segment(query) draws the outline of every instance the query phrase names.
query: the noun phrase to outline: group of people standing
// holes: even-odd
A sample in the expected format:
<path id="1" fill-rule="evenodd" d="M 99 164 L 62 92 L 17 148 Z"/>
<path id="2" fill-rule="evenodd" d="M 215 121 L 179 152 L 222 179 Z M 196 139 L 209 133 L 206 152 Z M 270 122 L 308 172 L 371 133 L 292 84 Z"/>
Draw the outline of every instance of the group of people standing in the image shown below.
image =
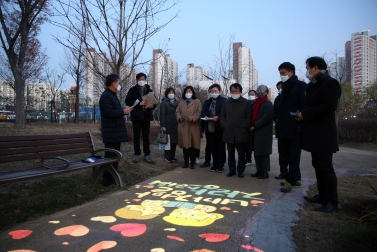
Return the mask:
<path id="1" fill-rule="evenodd" d="M 175 162 L 177 144 L 183 149 L 183 161 L 182 168 L 195 168 L 195 161 L 199 151 L 202 134 L 206 136 L 206 160 L 200 167 L 209 167 L 210 171 L 223 172 L 226 159 L 226 148 L 228 153 L 228 163 L 229 171 L 226 176 L 243 178 L 246 164 L 251 164 L 253 151 L 257 171 L 250 176 L 265 180 L 269 176 L 273 137 L 273 122 L 275 121 L 276 136 L 278 143 L 280 173 L 275 179 L 283 179 L 281 192 L 288 193 L 301 184 L 300 162 L 301 148 L 312 153 L 312 164 L 316 172 L 319 194 L 312 198 L 305 196 L 308 201 L 322 204 L 316 211 L 327 212 L 336 210 L 338 205 L 337 180 L 332 164 L 332 156 L 338 149 L 335 112 L 341 91 L 339 83 L 328 75 L 326 62 L 321 57 L 312 57 L 306 60 L 307 77 L 310 81 L 309 85 L 299 80 L 295 73 L 295 66 L 288 62 L 282 63 L 278 68 L 281 80 L 277 85 L 279 93 L 273 105 L 268 99 L 268 87 L 260 84 L 256 90 L 249 90 L 247 100 L 242 95 L 242 86 L 238 83 L 232 84 L 229 89 L 231 94 L 229 99 L 222 96 L 220 84 L 213 84 L 209 89 L 209 98 L 202 106 L 192 86 L 186 86 L 178 102 L 174 88 L 166 88 L 165 95 L 160 104 L 160 128 L 170 136 L 170 150 L 165 150 L 165 162 Z M 120 143 L 127 140 L 127 134 L 124 124 L 123 116 L 130 113 L 133 126 L 134 140 L 134 154 L 133 162 L 139 162 L 141 153 L 139 139 L 142 132 L 143 140 L 144 162 L 154 163 L 150 156 L 149 141 L 149 133 L 152 110 L 156 107 L 142 97 L 153 91 L 146 83 L 146 74 L 140 73 L 136 76 L 137 84 L 130 89 L 126 98 L 127 109 L 122 108 L 115 94 L 119 88 L 119 77 L 114 74 L 107 76 L 105 84 L 107 88 L 100 98 L 100 104 L 103 140 L 105 147 L 120 150 Z M 113 183 L 108 175 L 104 174 L 104 186 Z M 137 99 L 142 102 L 134 105 Z M 234 157 L 237 150 L 238 160 Z M 210 166 L 210 154 L 213 161 Z M 106 152 L 105 157 L 112 154 Z"/>

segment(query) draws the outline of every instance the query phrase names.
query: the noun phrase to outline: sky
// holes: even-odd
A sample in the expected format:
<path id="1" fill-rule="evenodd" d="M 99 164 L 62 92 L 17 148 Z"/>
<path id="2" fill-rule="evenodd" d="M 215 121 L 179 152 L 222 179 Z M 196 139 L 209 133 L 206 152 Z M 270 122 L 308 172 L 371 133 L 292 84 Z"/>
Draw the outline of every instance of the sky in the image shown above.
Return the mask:
<path id="1" fill-rule="evenodd" d="M 258 83 L 273 87 L 280 81 L 278 66 L 283 62 L 288 61 L 296 65 L 296 76 L 305 77 L 305 60 L 311 56 L 325 56 L 329 60 L 344 56 L 345 43 L 351 39 L 351 33 L 370 30 L 372 35 L 377 35 L 377 0 L 315 0 L 309 1 L 301 0 L 182 0 L 180 4 L 163 15 L 158 16 L 162 23 L 179 11 L 178 18 L 149 40 L 142 54 L 142 60 L 151 59 L 153 50 L 168 41 L 168 53 L 172 59 L 178 62 L 179 72 L 184 71 L 188 63 L 193 63 L 197 66 L 203 66 L 204 70 L 208 70 L 208 66 L 213 64 L 215 55 L 219 53 L 218 46 L 219 38 L 226 44 L 232 34 L 235 38 L 233 42 L 242 42 L 244 46 L 249 47 L 255 67 L 258 71 Z M 62 46 L 53 41 L 52 36 L 57 34 L 62 35 L 63 31 L 49 24 L 44 24 L 39 38 L 50 59 L 49 66 L 59 68 L 59 64 L 62 60 L 63 50 Z M 73 79 L 67 75 L 65 86 L 68 88 Z"/>

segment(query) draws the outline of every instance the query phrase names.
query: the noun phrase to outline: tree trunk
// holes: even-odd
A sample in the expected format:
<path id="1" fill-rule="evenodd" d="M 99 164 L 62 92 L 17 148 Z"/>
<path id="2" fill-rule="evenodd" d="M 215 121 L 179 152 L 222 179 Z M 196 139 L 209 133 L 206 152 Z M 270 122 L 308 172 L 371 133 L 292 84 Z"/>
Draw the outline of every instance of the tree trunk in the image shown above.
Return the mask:
<path id="1" fill-rule="evenodd" d="M 17 127 L 21 127 L 24 128 L 25 126 L 25 116 L 24 107 L 25 103 L 24 96 L 25 82 L 22 78 L 20 73 L 16 73 L 15 76 L 16 97 L 16 107 L 15 105 L 16 118 L 15 122 Z"/>

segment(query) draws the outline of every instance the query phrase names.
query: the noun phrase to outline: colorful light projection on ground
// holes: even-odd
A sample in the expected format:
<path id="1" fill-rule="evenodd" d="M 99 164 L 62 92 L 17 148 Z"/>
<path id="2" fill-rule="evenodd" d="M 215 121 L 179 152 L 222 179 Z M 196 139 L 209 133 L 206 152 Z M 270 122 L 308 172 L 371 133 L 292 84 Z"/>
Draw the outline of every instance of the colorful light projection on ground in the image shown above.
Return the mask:
<path id="1" fill-rule="evenodd" d="M 174 232 L 179 231 L 180 227 L 191 227 L 198 228 L 212 225 L 217 221 L 225 220 L 231 214 L 238 214 L 242 211 L 241 209 L 249 206 L 256 207 L 264 203 L 264 199 L 256 197 L 262 194 L 258 192 L 252 193 L 223 189 L 216 185 L 179 184 L 171 182 L 164 182 L 157 180 L 143 186 L 139 185 L 135 186 L 136 189 L 141 189 L 143 191 L 135 193 L 136 198 L 124 200 L 127 205 L 121 208 L 115 210 L 115 216 L 128 220 L 137 220 L 141 223 L 119 223 L 119 219 L 111 215 L 97 216 L 90 218 L 91 221 L 104 223 L 104 225 L 117 222 L 117 224 L 108 227 L 110 231 L 120 233 L 122 237 L 132 238 L 144 235 L 148 232 L 148 226 L 142 221 L 148 221 L 157 218 L 161 219 L 172 225 L 179 226 L 179 228 L 167 227 L 162 229 L 170 234 L 165 236 L 165 238 L 177 243 L 185 243 L 189 238 L 187 237 L 174 235 Z M 90 235 L 90 229 L 83 225 L 72 225 L 59 228 L 54 231 L 55 236 L 71 236 L 77 239 L 83 236 Z M 226 241 L 230 238 L 230 234 L 211 232 L 213 233 L 198 233 L 198 239 L 202 239 L 208 243 L 218 243 Z M 93 245 L 89 244 L 87 252 L 97 252 L 113 248 L 117 246 L 117 241 L 102 241 Z M 33 232 L 32 230 L 16 230 L 9 233 L 13 240 L 28 238 Z M 263 251 L 248 244 L 239 244 L 241 249 L 258 252 Z M 65 222 L 62 220 L 50 220 L 49 224 L 59 225 Z M 191 252 L 215 252 L 215 251 L 204 248 L 202 249 L 194 250 Z M 165 252 L 164 248 L 152 248 L 150 252 Z M 71 246 L 67 241 L 63 242 L 60 241 L 60 245 Z M 18 252 L 25 251 L 32 252 L 32 250 L 13 250 Z M 76 217 L 73 213 L 72 217 Z"/>

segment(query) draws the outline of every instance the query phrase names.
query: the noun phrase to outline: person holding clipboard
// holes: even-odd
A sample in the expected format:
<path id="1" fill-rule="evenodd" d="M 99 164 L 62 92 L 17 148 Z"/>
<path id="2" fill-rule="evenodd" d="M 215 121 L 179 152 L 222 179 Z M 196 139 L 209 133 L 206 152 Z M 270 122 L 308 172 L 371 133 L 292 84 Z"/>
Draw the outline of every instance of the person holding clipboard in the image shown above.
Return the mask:
<path id="1" fill-rule="evenodd" d="M 146 80 L 147 76 L 143 73 L 137 73 L 136 78 L 137 84 L 130 88 L 127 94 L 125 102 L 127 106 L 134 106 L 134 109 L 131 114 L 131 119 L 133 127 L 134 139 L 134 155 L 133 162 L 136 163 L 140 161 L 141 152 L 140 143 L 140 133 L 142 133 L 143 143 L 144 161 L 150 164 L 154 164 L 154 162 L 151 158 L 150 153 L 150 143 L 149 139 L 150 129 L 150 123 L 153 119 L 152 111 L 156 106 L 156 100 L 153 91 L 150 86 L 146 84 Z M 135 105 L 135 101 L 139 100 L 140 102 Z"/>

